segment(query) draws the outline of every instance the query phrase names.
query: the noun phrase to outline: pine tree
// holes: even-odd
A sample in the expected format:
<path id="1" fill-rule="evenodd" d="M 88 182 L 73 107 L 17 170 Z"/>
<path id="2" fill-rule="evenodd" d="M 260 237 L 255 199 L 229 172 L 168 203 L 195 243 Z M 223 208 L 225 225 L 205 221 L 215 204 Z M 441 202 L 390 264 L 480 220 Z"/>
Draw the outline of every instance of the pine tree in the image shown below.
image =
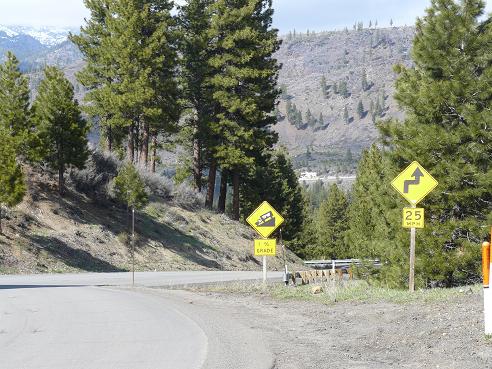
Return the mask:
<path id="1" fill-rule="evenodd" d="M 361 83 L 363 91 L 365 91 L 369 90 L 370 87 L 367 78 L 367 74 L 365 70 L 363 70 L 362 74 L 362 78 Z"/>
<path id="2" fill-rule="evenodd" d="M 69 167 L 83 168 L 88 157 L 87 139 L 88 127 L 81 115 L 78 103 L 74 98 L 74 90 L 72 85 L 65 77 L 62 71 L 55 67 L 47 67 L 44 72 L 45 78 L 40 84 L 37 97 L 34 103 L 35 118 L 43 150 L 43 159 L 49 164 L 51 168 L 58 171 L 59 193 L 64 194 L 64 172 Z"/>
<path id="3" fill-rule="evenodd" d="M 0 213 L 0 235 L 3 234 L 2 226 L 3 206 L 12 207 L 20 203 L 25 195 L 26 189 L 24 181 L 24 177 L 20 166 L 16 161 L 17 150 L 16 149 L 16 143 L 9 131 L 3 128 L 0 128 L 0 140 L 2 143 L 2 148 L 0 151 Z"/>
<path id="4" fill-rule="evenodd" d="M 240 216 L 240 181 L 254 168 L 255 162 L 260 159 L 264 152 L 270 150 L 278 137 L 268 128 L 277 122 L 273 113 L 279 91 L 276 87 L 280 67 L 273 55 L 279 48 L 280 42 L 277 36 L 278 31 L 271 28 L 273 12 L 271 0 L 218 0 L 212 5 L 211 36 L 215 41 L 213 48 L 214 57 L 210 61 L 211 66 L 216 70 L 216 74 L 210 79 L 214 100 L 217 105 L 217 121 L 213 124 L 214 131 L 221 140 L 214 148 L 214 155 L 222 170 L 230 171 L 233 185 L 233 218 L 238 220 Z"/>
<path id="5" fill-rule="evenodd" d="M 306 122 L 308 126 L 312 128 L 313 127 L 316 125 L 316 120 L 313 115 L 309 108 L 308 109 L 306 113 Z"/>
<path id="6" fill-rule="evenodd" d="M 350 95 L 349 91 L 348 90 L 347 82 L 344 80 L 345 81 L 341 81 L 338 86 L 338 90 L 339 94 L 343 96 L 344 98 L 348 98 Z"/>
<path id="7" fill-rule="evenodd" d="M 18 60 L 13 53 L 8 52 L 6 56 L 6 60 L 4 64 L 0 66 L 0 129 L 7 130 L 14 139 L 17 154 L 30 159 L 36 159 L 35 153 L 37 144 L 35 138 L 31 117 L 29 81 L 27 77 L 20 72 Z"/>
<path id="8" fill-rule="evenodd" d="M 328 98 L 329 96 L 328 89 L 327 85 L 326 78 L 325 76 L 322 76 L 321 81 L 321 88 L 322 94 L 324 98 Z"/>
<path id="9" fill-rule="evenodd" d="M 358 115 L 360 119 L 363 119 L 365 115 L 365 111 L 364 106 L 362 100 L 359 100 L 359 102 L 357 108 Z"/>
<path id="10" fill-rule="evenodd" d="M 413 160 L 418 160 L 439 182 L 439 187 L 426 198 L 422 205 L 426 210 L 426 228 L 418 234 L 417 244 L 422 243 L 426 246 L 417 249 L 416 281 L 421 285 L 435 284 L 448 286 L 480 280 L 480 243 L 488 231 L 487 216 L 492 213 L 492 131 L 488 123 L 491 118 L 491 105 L 489 94 L 492 72 L 492 39 L 491 24 L 489 20 L 481 21 L 485 5 L 483 1 L 468 0 L 459 3 L 451 0 L 434 1 L 424 17 L 417 21 L 416 34 L 413 47 L 414 68 L 397 67 L 396 99 L 406 112 L 405 122 L 388 121 L 380 126 L 385 145 L 391 148 L 389 157 L 396 173 Z"/>
<path id="11" fill-rule="evenodd" d="M 133 164 L 126 162 L 119 171 L 118 176 L 114 178 L 114 185 L 115 195 L 117 199 L 127 206 L 128 209 L 142 209 L 148 202 L 148 196 L 145 188 L 145 184 Z"/>
<path id="12" fill-rule="evenodd" d="M 318 243 L 314 248 L 309 251 L 310 256 L 314 258 L 342 259 L 350 257 L 350 252 L 345 241 L 345 235 L 348 228 L 347 217 L 348 201 L 346 196 L 343 191 L 339 189 L 337 185 L 333 183 L 328 192 L 328 197 L 321 205 L 317 215 L 316 226 L 318 238 Z"/>
<path id="13" fill-rule="evenodd" d="M 375 144 L 370 149 L 364 151 L 358 165 L 356 180 L 352 189 L 351 197 L 352 199 L 349 209 L 348 216 L 349 230 L 348 235 L 348 242 L 351 246 L 352 254 L 355 258 L 365 259 L 363 258 L 375 259 L 384 257 L 385 250 L 379 246 L 386 243 L 390 238 L 390 229 L 387 228 L 387 222 L 385 216 L 388 199 L 393 198 L 392 190 L 388 184 L 387 177 L 387 164 L 383 155 Z"/>
<path id="14" fill-rule="evenodd" d="M 118 137 L 127 137 L 127 156 L 132 162 L 137 161 L 147 167 L 149 160 L 149 148 L 151 141 L 154 149 L 158 146 L 157 137 L 160 132 L 168 133 L 176 131 L 176 124 L 180 111 L 179 96 L 176 78 L 177 52 L 177 35 L 175 21 L 170 12 L 174 4 L 168 0 L 84 0 L 92 16 L 81 30 L 80 35 L 71 35 L 70 39 L 76 44 L 84 55 L 87 65 L 77 76 L 81 84 L 90 91 L 86 96 L 88 115 L 99 117 L 104 133 L 107 137 L 109 149 L 113 146 L 113 135 L 116 130 Z M 155 166 L 156 154 L 155 150 L 152 154 L 152 167 Z"/>
<path id="15" fill-rule="evenodd" d="M 181 72 L 185 87 L 184 94 L 188 104 L 193 109 L 187 122 L 192 126 L 193 132 L 192 142 L 193 148 L 193 168 L 194 186 L 200 193 L 202 189 L 203 172 L 206 160 L 211 160 L 211 154 L 209 147 L 213 146 L 214 138 L 210 129 L 210 123 L 213 118 L 213 103 L 211 90 L 206 81 L 211 77 L 213 70 L 209 63 L 211 56 L 209 45 L 212 41 L 209 36 L 210 22 L 211 18 L 210 7 L 212 0 L 188 0 L 186 4 L 180 8 L 179 20 L 182 37 L 181 47 L 183 68 Z M 209 198 L 207 206 L 211 207 L 211 202 Z"/>
<path id="16" fill-rule="evenodd" d="M 391 19 L 390 22 L 390 27 L 393 27 L 394 21 L 393 23 L 393 19 Z"/>
<path id="17" fill-rule="evenodd" d="M 256 166 L 254 175 L 247 177 L 243 183 L 244 188 L 241 197 L 243 205 L 243 215 L 247 216 L 263 201 L 267 200 L 286 220 L 282 229 L 282 235 L 285 240 L 290 241 L 300 236 L 306 216 L 305 202 L 299 182 L 287 152 L 284 148 L 280 148 L 273 153 L 272 157 L 260 165 Z M 254 191 L 247 191 L 245 187 L 254 188 Z"/>
<path id="18" fill-rule="evenodd" d="M 343 119 L 344 117 L 344 121 L 347 125 L 349 122 L 349 115 L 347 106 L 344 107 Z"/>

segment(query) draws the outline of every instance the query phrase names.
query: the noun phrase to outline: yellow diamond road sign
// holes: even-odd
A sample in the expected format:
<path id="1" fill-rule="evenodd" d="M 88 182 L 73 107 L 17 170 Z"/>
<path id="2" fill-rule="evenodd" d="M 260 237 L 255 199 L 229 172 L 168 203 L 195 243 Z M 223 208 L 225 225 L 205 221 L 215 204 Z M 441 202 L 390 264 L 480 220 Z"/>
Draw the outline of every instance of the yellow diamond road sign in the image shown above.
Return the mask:
<path id="1" fill-rule="evenodd" d="M 269 203 L 265 201 L 247 218 L 247 221 L 256 232 L 260 235 L 265 238 L 269 237 L 284 221 L 284 219 Z"/>
<path id="2" fill-rule="evenodd" d="M 424 199 L 438 184 L 438 182 L 417 162 L 413 162 L 397 177 L 393 180 L 392 185 L 410 204 L 415 205 Z"/>

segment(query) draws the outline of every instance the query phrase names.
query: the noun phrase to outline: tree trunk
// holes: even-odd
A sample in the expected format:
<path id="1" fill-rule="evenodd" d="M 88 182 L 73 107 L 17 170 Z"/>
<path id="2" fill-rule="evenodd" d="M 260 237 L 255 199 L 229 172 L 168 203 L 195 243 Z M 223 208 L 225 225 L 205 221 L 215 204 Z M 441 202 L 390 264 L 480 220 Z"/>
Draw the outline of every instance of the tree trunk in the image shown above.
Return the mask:
<path id="1" fill-rule="evenodd" d="M 201 143 L 199 139 L 195 137 L 193 144 L 193 171 L 195 187 L 198 191 L 198 192 L 202 192 L 202 171 L 201 148 Z"/>
<path id="2" fill-rule="evenodd" d="M 138 121 L 135 125 L 134 141 L 134 152 L 135 150 L 134 156 L 135 162 L 136 164 L 140 164 L 140 156 L 139 154 L 141 149 L 140 130 L 141 132 L 140 125 L 142 125 Z"/>
<path id="3" fill-rule="evenodd" d="M 149 124 L 146 120 L 143 127 L 140 157 L 139 163 L 142 165 L 147 169 L 148 169 L 149 159 L 149 144 L 150 128 Z"/>
<path id="4" fill-rule="evenodd" d="M 152 152 L 151 165 L 151 169 L 152 173 L 156 173 L 157 154 L 157 143 L 158 145 L 157 138 L 157 133 L 156 133 L 152 135 Z"/>
<path id="5" fill-rule="evenodd" d="M 221 175 L 220 192 L 218 203 L 218 212 L 223 214 L 224 212 L 225 214 L 226 206 L 227 190 L 228 176 L 228 172 L 224 170 L 223 170 Z"/>
<path id="6" fill-rule="evenodd" d="M 134 162 L 135 157 L 134 154 L 134 123 L 133 123 L 129 126 L 128 137 L 127 157 L 127 158 L 129 162 L 133 164 Z"/>
<path id="7" fill-rule="evenodd" d="M 240 199 L 239 195 L 240 179 L 239 173 L 237 169 L 233 171 L 233 220 L 239 221 L 240 217 Z"/>
<path id="8" fill-rule="evenodd" d="M 60 164 L 59 166 L 58 185 L 59 189 L 59 193 L 62 197 L 64 193 L 64 169 L 65 169 L 63 164 Z"/>
<path id="9" fill-rule="evenodd" d="M 216 161 L 213 157 L 211 160 L 208 179 L 208 186 L 206 199 L 205 206 L 209 209 L 211 210 L 213 208 L 213 204 L 215 188 L 216 175 L 217 169 L 217 165 Z"/>
<path id="10" fill-rule="evenodd" d="M 107 127 L 107 144 L 108 150 L 111 154 L 112 150 L 113 142 L 112 131 L 112 127 L 113 126 L 109 125 Z"/>

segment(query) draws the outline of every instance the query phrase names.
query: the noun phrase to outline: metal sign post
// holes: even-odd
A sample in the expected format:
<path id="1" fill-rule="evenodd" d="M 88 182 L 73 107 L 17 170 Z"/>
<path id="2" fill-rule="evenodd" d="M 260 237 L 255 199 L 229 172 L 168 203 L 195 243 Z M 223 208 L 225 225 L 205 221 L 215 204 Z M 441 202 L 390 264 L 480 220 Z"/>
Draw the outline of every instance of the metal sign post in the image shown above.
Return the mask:
<path id="1" fill-rule="evenodd" d="M 415 289 L 415 279 L 414 281 L 415 274 L 415 270 L 416 238 L 416 228 L 412 226 L 411 230 L 410 235 L 410 261 L 409 282 L 409 291 L 414 293 Z"/>
<path id="2" fill-rule="evenodd" d="M 277 243 L 276 239 L 258 239 L 254 241 L 254 256 L 262 256 L 263 276 L 263 282 L 267 282 L 267 256 L 276 256 L 276 247 Z"/>
<path id="3" fill-rule="evenodd" d="M 132 208 L 132 286 L 136 285 L 135 284 L 135 210 L 136 209 Z"/>
<path id="4" fill-rule="evenodd" d="M 263 256 L 263 283 L 266 283 L 267 281 L 267 257 L 265 256 Z"/>
<path id="5" fill-rule="evenodd" d="M 413 162 L 392 181 L 392 186 L 411 204 L 412 208 L 404 209 L 403 216 L 403 227 L 411 229 L 410 234 L 410 251 L 409 292 L 415 292 L 415 265 L 416 243 L 416 228 L 424 228 L 424 209 L 417 209 L 416 205 L 426 197 L 439 183 L 417 162 Z"/>
<path id="6" fill-rule="evenodd" d="M 284 221 L 284 219 L 269 203 L 265 201 L 247 218 L 247 221 L 250 225 L 263 239 L 254 241 L 254 256 L 262 256 L 263 264 L 263 282 L 266 283 L 267 279 L 267 256 L 276 256 L 276 239 L 267 239 Z"/>

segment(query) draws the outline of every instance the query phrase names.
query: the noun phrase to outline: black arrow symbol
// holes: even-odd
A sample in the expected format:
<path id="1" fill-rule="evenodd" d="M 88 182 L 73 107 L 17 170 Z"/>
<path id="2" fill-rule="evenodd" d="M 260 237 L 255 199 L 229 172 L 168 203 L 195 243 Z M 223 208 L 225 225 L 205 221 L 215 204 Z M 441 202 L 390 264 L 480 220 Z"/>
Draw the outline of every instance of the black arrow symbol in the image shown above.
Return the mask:
<path id="1" fill-rule="evenodd" d="M 409 193 L 409 186 L 412 185 L 419 185 L 420 183 L 420 178 L 424 176 L 424 175 L 420 169 L 420 168 L 417 167 L 417 168 L 412 175 L 415 179 L 413 180 L 408 180 L 404 182 L 404 192 L 405 194 Z"/>

